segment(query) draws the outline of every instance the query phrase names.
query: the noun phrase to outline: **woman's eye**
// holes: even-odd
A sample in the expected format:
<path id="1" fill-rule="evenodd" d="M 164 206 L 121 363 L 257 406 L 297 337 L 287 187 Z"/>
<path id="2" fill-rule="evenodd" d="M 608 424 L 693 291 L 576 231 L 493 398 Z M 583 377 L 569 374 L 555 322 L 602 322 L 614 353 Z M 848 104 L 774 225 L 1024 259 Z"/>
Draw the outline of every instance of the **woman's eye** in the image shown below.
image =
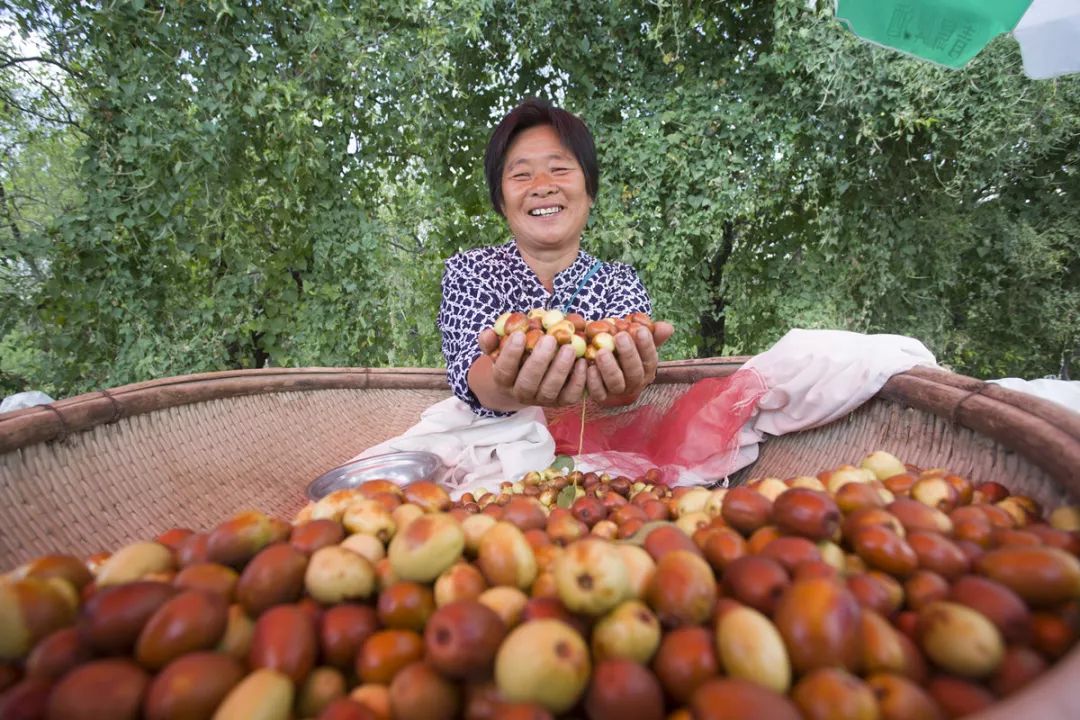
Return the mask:
<path id="1" fill-rule="evenodd" d="M 518 173 L 514 175 L 513 174 L 512 179 L 517 180 L 527 180 L 530 176 L 526 173 Z"/>
<path id="2" fill-rule="evenodd" d="M 553 172 L 557 174 L 563 174 L 569 171 L 569 168 L 557 167 L 558 168 L 553 168 Z"/>

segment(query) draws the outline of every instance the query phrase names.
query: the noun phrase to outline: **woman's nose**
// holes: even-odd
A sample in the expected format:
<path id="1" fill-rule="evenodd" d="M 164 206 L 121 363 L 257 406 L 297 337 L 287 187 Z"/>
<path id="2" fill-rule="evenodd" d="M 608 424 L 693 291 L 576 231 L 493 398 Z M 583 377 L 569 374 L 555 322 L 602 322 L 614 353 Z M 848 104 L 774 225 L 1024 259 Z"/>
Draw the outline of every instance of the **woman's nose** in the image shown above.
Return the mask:
<path id="1" fill-rule="evenodd" d="M 534 181 L 530 189 L 532 194 L 540 196 L 545 196 L 554 193 L 556 189 L 551 175 L 547 173 L 539 173 L 534 177 Z"/>

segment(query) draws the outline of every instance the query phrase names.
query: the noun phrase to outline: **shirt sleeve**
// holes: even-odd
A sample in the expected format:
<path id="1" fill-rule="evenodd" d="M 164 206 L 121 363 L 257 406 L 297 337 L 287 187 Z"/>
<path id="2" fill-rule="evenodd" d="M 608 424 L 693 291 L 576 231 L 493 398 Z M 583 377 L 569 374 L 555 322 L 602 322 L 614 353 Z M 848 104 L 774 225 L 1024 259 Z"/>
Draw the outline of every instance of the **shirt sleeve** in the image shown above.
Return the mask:
<path id="1" fill-rule="evenodd" d="M 513 413 L 492 410 L 483 406 L 468 385 L 468 371 L 482 353 L 478 343 L 478 335 L 485 327 L 490 327 L 501 312 L 497 296 L 478 273 L 470 270 L 460 256 L 454 256 L 445 263 L 441 287 L 442 293 L 438 322 L 442 338 L 442 348 L 447 366 L 448 381 L 454 394 L 473 409 L 474 413 L 483 417 L 502 417 Z"/>
<path id="2" fill-rule="evenodd" d="M 609 291 L 604 314 L 609 317 L 624 317 L 634 312 L 643 312 L 652 316 L 652 305 L 650 297 L 644 285 L 633 267 L 623 263 L 612 263 L 612 276 L 607 285 Z"/>

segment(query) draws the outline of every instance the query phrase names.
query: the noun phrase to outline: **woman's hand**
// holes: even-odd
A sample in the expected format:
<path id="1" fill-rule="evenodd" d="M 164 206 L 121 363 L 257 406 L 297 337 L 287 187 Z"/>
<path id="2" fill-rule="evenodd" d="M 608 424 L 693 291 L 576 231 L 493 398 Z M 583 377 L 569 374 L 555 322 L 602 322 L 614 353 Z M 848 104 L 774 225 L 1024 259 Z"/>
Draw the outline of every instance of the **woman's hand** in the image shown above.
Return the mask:
<path id="1" fill-rule="evenodd" d="M 618 333 L 615 338 L 616 355 L 604 349 L 598 354 L 593 366 L 588 368 L 586 384 L 590 397 L 598 402 L 610 404 L 628 404 L 633 402 L 644 388 L 655 380 L 659 358 L 657 349 L 674 334 L 674 325 L 661 321 L 655 323 L 654 331 L 650 333 L 647 328 L 639 328 L 633 337 L 627 332 Z"/>
<path id="2" fill-rule="evenodd" d="M 570 345 L 559 346 L 554 337 L 544 336 L 526 357 L 524 345 L 524 333 L 518 332 L 512 334 L 492 366 L 492 379 L 497 389 L 521 405 L 559 406 L 574 405 L 581 402 L 586 384 L 586 360 L 576 357 Z M 499 345 L 499 338 L 492 330 L 484 330 L 479 336 L 479 343 L 486 356 Z"/>

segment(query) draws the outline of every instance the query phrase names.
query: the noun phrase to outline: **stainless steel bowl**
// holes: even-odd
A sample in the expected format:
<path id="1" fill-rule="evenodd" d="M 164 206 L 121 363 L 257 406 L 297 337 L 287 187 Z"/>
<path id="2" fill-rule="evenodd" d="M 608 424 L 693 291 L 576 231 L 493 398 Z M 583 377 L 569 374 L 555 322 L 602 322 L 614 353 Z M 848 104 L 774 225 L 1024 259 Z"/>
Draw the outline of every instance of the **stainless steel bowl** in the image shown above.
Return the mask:
<path id="1" fill-rule="evenodd" d="M 334 491 L 358 486 L 369 480 L 378 479 L 385 479 L 401 485 L 423 480 L 437 481 L 446 470 L 439 457 L 433 453 L 422 451 L 409 451 L 384 454 L 361 459 L 335 468 L 323 474 L 308 485 L 306 493 L 311 501 L 317 501 Z"/>

